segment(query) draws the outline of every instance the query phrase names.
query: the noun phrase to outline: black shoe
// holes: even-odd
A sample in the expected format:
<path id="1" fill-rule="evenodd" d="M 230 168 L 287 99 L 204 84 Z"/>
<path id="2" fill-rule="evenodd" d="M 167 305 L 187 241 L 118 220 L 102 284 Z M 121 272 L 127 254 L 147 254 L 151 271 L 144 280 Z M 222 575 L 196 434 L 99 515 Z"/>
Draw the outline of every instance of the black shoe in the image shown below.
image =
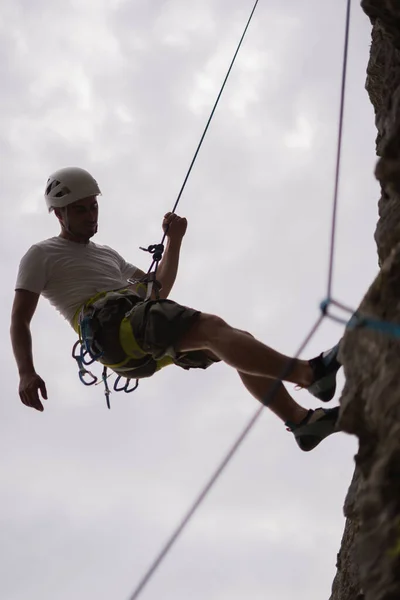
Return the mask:
<path id="1" fill-rule="evenodd" d="M 309 363 L 314 373 L 314 382 L 306 389 L 315 397 L 324 402 L 329 402 L 334 397 L 336 389 L 336 375 L 341 366 L 342 366 L 337 359 L 337 356 L 339 348 L 339 343 L 331 349 L 323 353 L 317 357 L 310 360 Z"/>
<path id="2" fill-rule="evenodd" d="M 325 438 L 334 433 L 339 431 L 337 424 L 340 408 L 339 406 L 331 409 L 325 409 L 321 408 L 314 410 L 309 410 L 308 414 L 302 422 L 296 425 L 290 422 L 286 422 L 287 429 L 293 433 L 296 441 L 301 450 L 307 452 L 313 449 L 321 443 Z M 321 412 L 321 416 L 310 423 L 311 416 Z"/>

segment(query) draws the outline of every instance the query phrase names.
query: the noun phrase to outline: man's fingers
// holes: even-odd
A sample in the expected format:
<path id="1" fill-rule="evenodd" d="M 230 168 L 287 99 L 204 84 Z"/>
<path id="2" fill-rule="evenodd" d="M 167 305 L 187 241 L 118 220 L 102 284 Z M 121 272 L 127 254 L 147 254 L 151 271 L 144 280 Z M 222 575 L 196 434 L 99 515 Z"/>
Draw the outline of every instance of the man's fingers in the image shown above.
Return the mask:
<path id="1" fill-rule="evenodd" d="M 39 387 L 42 397 L 43 398 L 47 400 L 48 399 L 46 386 L 44 381 L 41 381 Z"/>
<path id="2" fill-rule="evenodd" d="M 32 407 L 36 409 L 41 412 L 45 411 L 44 410 L 43 404 L 41 402 L 39 398 L 40 397 L 37 397 L 34 404 L 32 404 Z"/>
<path id="3" fill-rule="evenodd" d="M 20 396 L 22 402 L 25 406 L 33 408 L 41 412 L 43 412 L 44 408 L 37 394 L 36 393 L 36 397 L 32 397 L 32 394 L 27 394 L 25 393 Z"/>
<path id="4" fill-rule="evenodd" d="M 45 384 L 43 380 L 40 379 L 33 382 L 26 388 L 20 392 L 20 398 L 22 402 L 25 406 L 33 408 L 43 413 L 44 408 L 42 403 L 39 397 L 39 389 L 41 394 L 44 399 L 47 399 L 47 392 Z"/>
<path id="5" fill-rule="evenodd" d="M 164 217 L 165 220 L 169 222 L 173 221 L 174 220 L 180 220 L 180 217 L 175 213 L 167 213 Z"/>
<path id="6" fill-rule="evenodd" d="M 26 393 L 22 392 L 20 394 L 20 398 L 23 404 L 28 407 L 32 407 L 31 406 L 30 402 L 29 397 Z"/>
<path id="7" fill-rule="evenodd" d="M 29 391 L 28 395 L 29 393 L 30 406 L 40 411 L 44 410 L 43 406 L 39 398 L 38 390 L 37 388 Z"/>

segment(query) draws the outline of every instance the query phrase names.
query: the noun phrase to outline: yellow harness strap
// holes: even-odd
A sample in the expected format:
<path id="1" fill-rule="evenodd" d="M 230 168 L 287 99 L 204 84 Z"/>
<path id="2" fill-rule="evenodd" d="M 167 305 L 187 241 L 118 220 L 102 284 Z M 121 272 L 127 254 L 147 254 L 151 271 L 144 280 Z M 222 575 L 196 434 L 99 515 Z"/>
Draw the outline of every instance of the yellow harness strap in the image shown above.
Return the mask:
<path id="1" fill-rule="evenodd" d="M 72 324 L 75 331 L 78 335 L 81 342 L 80 325 L 79 321 L 81 316 L 84 312 L 86 308 L 88 308 L 95 302 L 100 298 L 105 297 L 108 292 L 99 292 L 94 296 L 90 298 L 83 304 L 77 309 L 73 317 Z"/>
<path id="2" fill-rule="evenodd" d="M 141 359 L 147 355 L 139 345 L 134 337 L 130 321 L 128 317 L 124 317 L 121 322 L 119 332 L 119 340 L 126 356 L 120 363 L 104 365 L 112 369 L 124 367 L 132 359 Z M 100 292 L 90 298 L 81 306 L 76 311 L 73 318 L 73 327 L 78 335 L 81 342 L 80 319 L 86 309 L 93 305 L 98 300 L 105 297 L 108 293 L 118 293 L 125 294 L 132 291 L 124 287 L 124 289 L 102 292 Z M 157 371 L 166 366 L 173 363 L 173 358 L 167 355 L 156 361 L 157 365 Z"/>
<path id="3" fill-rule="evenodd" d="M 115 290 L 103 291 L 98 293 L 89 299 L 77 309 L 73 317 L 72 324 L 74 329 L 76 333 L 80 336 L 80 330 L 79 321 L 82 314 L 83 316 L 84 311 L 91 306 L 97 301 L 102 298 L 103 298 L 109 294 L 114 294 L 118 293 L 122 295 L 133 292 L 128 288 L 121 288 L 123 289 Z"/>
<path id="4" fill-rule="evenodd" d="M 121 322 L 120 326 L 119 335 L 119 340 L 124 351 L 128 357 L 133 358 L 140 359 L 144 357 L 147 353 L 143 351 L 137 342 L 133 334 L 131 325 L 130 321 L 128 317 L 124 317 Z"/>
<path id="5" fill-rule="evenodd" d="M 128 317 L 124 317 L 120 326 L 119 337 L 121 345 L 124 351 L 128 356 L 128 358 L 140 359 L 147 355 L 138 344 L 133 334 L 131 324 Z M 157 371 L 166 366 L 173 363 L 173 358 L 167 355 L 156 361 L 157 365 L 156 370 Z"/>
<path id="6" fill-rule="evenodd" d="M 121 367 L 127 364 L 132 358 L 137 359 L 143 358 L 147 353 L 142 350 L 134 337 L 130 323 L 128 318 L 124 317 L 120 326 L 119 337 L 121 345 L 126 355 L 123 361 L 119 362 L 120 363 L 105 365 L 112 369 Z M 124 288 L 119 290 L 105 291 L 100 292 L 90 298 L 76 310 L 73 319 L 73 327 L 82 342 L 80 327 L 80 319 L 84 314 L 85 310 L 89 308 L 99 300 L 107 296 L 107 294 L 116 293 L 123 295 L 132 291 L 127 288 Z"/>

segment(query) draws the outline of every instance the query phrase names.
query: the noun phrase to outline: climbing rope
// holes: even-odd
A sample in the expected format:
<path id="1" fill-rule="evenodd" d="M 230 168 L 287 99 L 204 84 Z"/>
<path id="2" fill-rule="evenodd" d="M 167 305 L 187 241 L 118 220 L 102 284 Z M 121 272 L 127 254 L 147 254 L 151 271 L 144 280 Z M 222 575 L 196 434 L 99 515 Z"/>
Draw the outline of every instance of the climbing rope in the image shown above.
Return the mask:
<path id="1" fill-rule="evenodd" d="M 293 367 L 294 362 L 307 346 L 319 328 L 325 317 L 329 316 L 327 309 L 330 304 L 337 303 L 331 299 L 335 247 L 336 221 L 339 192 L 339 186 L 341 166 L 341 149 L 342 145 L 347 65 L 348 59 L 348 48 L 351 13 L 351 0 L 347 0 L 345 35 L 343 60 L 338 133 L 333 207 L 331 231 L 331 245 L 330 249 L 328 287 L 327 299 L 320 306 L 322 312 L 295 354 L 287 363 L 280 376 L 271 387 L 262 404 L 250 420 L 195 501 L 187 513 L 172 534 L 137 585 L 129 600 L 136 600 L 152 577 L 161 563 L 185 528 L 240 446 L 251 430 L 266 406 L 270 404 L 275 397 L 280 385 L 280 381 L 284 380 Z M 187 180 L 201 144 L 200 143 L 173 210 L 175 210 Z M 245 30 L 246 32 L 259 0 L 256 1 Z M 206 128 L 211 121 L 211 116 Z M 244 37 L 243 33 L 240 44 Z M 215 111 L 216 103 L 212 113 Z M 201 141 L 204 139 L 204 133 Z"/>
<path id="2" fill-rule="evenodd" d="M 211 112 L 200 140 L 181 187 L 174 205 L 171 212 L 175 213 L 192 170 L 208 130 L 221 97 L 242 44 L 258 4 L 259 0 L 256 0 L 237 47 L 230 64 Z M 156 246 L 150 246 L 146 249 L 140 248 L 153 254 L 153 260 L 148 271 L 150 273 L 154 266 L 154 273 L 156 276 L 159 262 L 161 259 L 164 248 L 164 243 L 167 233 L 165 232 L 160 243 Z M 157 248 L 158 252 L 157 256 L 154 255 L 154 248 Z"/>
<path id="3" fill-rule="evenodd" d="M 342 74 L 340 101 L 339 122 L 338 126 L 337 143 L 334 192 L 332 207 L 332 221 L 331 228 L 330 251 L 328 272 L 327 297 L 329 303 L 332 294 L 333 272 L 336 241 L 337 217 L 341 163 L 341 157 L 343 133 L 344 111 L 346 91 L 346 81 L 348 58 L 349 32 L 350 24 L 351 0 L 348 0 L 347 2 L 344 49 L 343 55 Z"/>
<path id="4" fill-rule="evenodd" d="M 372 318 L 362 314 L 357 310 L 348 307 L 333 298 L 332 293 L 333 273 L 337 223 L 337 215 L 339 191 L 340 169 L 341 158 L 344 103 L 346 88 L 346 78 L 348 58 L 348 47 L 350 22 L 351 0 L 347 1 L 345 41 L 343 59 L 341 92 L 340 115 L 339 121 L 335 179 L 332 216 L 331 237 L 327 291 L 326 298 L 321 302 L 320 307 L 322 314 L 332 320 L 340 324 L 345 325 L 348 329 L 361 328 L 366 328 L 386 334 L 391 336 L 400 338 L 400 324 L 392 322 Z M 343 318 L 329 312 L 331 306 L 338 308 L 348 314 L 348 318 Z"/>

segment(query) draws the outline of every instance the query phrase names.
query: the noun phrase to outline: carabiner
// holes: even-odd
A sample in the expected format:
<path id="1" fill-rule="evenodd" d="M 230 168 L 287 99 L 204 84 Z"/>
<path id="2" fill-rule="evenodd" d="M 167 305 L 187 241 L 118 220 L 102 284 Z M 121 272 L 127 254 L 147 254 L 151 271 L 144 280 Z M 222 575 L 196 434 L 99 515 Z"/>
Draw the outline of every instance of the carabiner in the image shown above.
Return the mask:
<path id="1" fill-rule="evenodd" d="M 115 381 L 114 384 L 114 391 L 119 392 L 119 391 L 123 391 L 126 393 L 130 393 L 137 389 L 140 380 L 136 379 L 136 383 L 133 388 L 129 388 L 129 386 L 131 379 L 126 378 L 126 381 L 123 387 L 118 387 L 119 380 L 123 378 L 123 376 L 119 375 Z"/>
<path id="2" fill-rule="evenodd" d="M 86 386 L 90 386 L 94 384 L 98 381 L 98 378 L 89 371 L 82 366 L 80 366 L 79 373 L 79 378 L 81 382 L 82 383 Z M 89 375 L 92 379 L 89 381 L 85 381 L 85 379 L 84 379 L 86 375 Z"/>

